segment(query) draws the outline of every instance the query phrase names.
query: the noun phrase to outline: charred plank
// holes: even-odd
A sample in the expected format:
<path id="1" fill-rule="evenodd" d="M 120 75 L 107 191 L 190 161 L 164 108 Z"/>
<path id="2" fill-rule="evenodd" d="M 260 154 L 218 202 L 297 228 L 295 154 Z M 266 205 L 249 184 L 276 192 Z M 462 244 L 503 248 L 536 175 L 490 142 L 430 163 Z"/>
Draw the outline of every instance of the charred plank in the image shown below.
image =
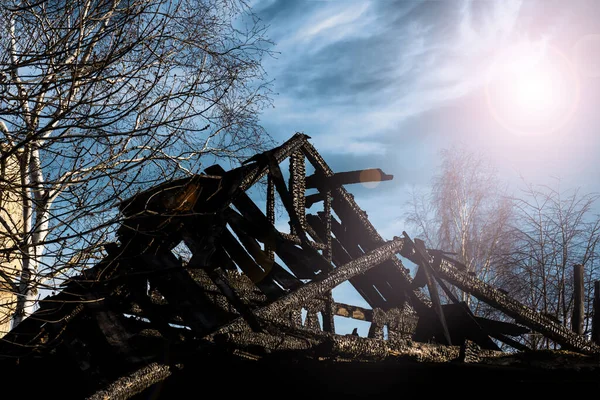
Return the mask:
<path id="1" fill-rule="evenodd" d="M 600 351 L 600 347 L 541 314 L 535 310 L 521 303 L 504 293 L 468 274 L 462 272 L 454 266 L 454 260 L 445 257 L 438 270 L 442 278 L 515 319 L 533 330 L 541 333 L 566 348 L 586 354 L 592 354 Z"/>
<path id="2" fill-rule="evenodd" d="M 323 188 L 325 189 L 342 186 L 348 184 L 374 182 L 388 181 L 393 179 L 393 175 L 386 174 L 379 168 L 359 170 L 335 173 L 333 175 L 327 176 L 321 173 L 314 174 L 306 178 L 306 188 Z"/>
<path id="3" fill-rule="evenodd" d="M 353 276 L 363 273 L 391 257 L 402 249 L 403 241 L 399 239 L 387 243 L 380 247 L 351 262 L 328 273 L 320 280 L 308 283 L 279 299 L 255 311 L 258 318 L 267 318 L 270 316 L 283 314 L 285 310 L 293 306 L 307 301 L 312 298 L 325 294 L 336 286 Z M 243 320 L 237 319 L 219 330 L 223 332 L 243 327 Z"/>

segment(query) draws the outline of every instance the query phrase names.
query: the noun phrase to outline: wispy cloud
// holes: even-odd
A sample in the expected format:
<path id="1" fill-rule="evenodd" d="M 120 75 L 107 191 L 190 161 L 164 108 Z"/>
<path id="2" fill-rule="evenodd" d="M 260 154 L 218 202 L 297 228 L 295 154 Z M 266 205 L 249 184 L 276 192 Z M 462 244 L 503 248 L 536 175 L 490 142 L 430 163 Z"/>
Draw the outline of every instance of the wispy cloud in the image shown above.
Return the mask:
<path id="1" fill-rule="evenodd" d="M 420 2 L 364 1 L 320 2 L 270 2 L 260 11 L 271 25 L 281 56 L 268 65 L 275 73 L 276 109 L 266 116 L 273 124 L 294 125 L 315 137 L 322 151 L 381 154 L 386 151 L 385 140 L 374 140 L 394 133 L 405 120 L 466 95 L 481 84 L 491 55 L 513 32 L 519 14 L 521 0 L 496 2 L 466 1 L 462 3 L 429 1 Z"/>
<path id="2" fill-rule="evenodd" d="M 328 8 L 320 12 L 315 17 L 315 21 L 308 25 L 294 37 L 299 40 L 311 39 L 327 35 L 328 38 L 341 38 L 353 35 L 359 31 L 367 24 L 367 20 L 361 18 L 365 13 L 369 7 L 369 3 L 353 3 L 348 7 L 338 10 Z M 333 3 L 338 6 L 341 3 Z"/>

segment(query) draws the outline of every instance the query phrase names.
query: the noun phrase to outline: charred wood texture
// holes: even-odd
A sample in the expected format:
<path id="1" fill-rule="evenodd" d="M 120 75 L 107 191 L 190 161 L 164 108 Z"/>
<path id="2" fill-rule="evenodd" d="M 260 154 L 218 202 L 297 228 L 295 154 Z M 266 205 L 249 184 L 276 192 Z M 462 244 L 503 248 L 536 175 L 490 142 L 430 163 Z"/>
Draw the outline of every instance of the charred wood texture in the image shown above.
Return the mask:
<path id="1" fill-rule="evenodd" d="M 163 271 L 162 274 L 154 274 L 149 277 L 151 283 L 166 299 L 171 304 L 178 309 L 182 317 L 186 324 L 199 333 L 207 333 L 215 328 L 229 318 L 222 311 L 213 305 L 204 292 L 196 283 L 184 269 L 179 260 L 170 254 L 150 255 L 141 256 L 143 261 L 157 272 Z"/>
<path id="2" fill-rule="evenodd" d="M 377 168 L 378 169 L 371 169 L 343 172 L 337 173 L 327 176 L 317 173 L 306 178 L 306 188 L 321 188 L 327 190 L 327 188 L 331 188 L 348 184 L 374 182 L 388 181 L 393 179 L 393 175 L 385 174 L 381 169 Z"/>
<path id="3" fill-rule="evenodd" d="M 592 339 L 595 344 L 600 345 L 600 281 L 594 281 L 594 298 L 593 305 L 592 326 Z"/>
<path id="4" fill-rule="evenodd" d="M 267 214 L 268 221 L 271 225 L 275 226 L 275 191 L 273 181 L 271 176 L 268 175 L 267 186 L 266 216 Z M 265 250 L 267 254 L 270 259 L 274 260 L 274 250 L 271 243 L 267 242 L 265 245 Z"/>
<path id="5" fill-rule="evenodd" d="M 581 264 L 576 264 L 573 269 L 574 273 L 573 290 L 574 302 L 572 320 L 572 330 L 579 335 L 583 335 L 584 329 L 584 315 L 585 311 L 584 306 L 585 293 L 584 284 L 584 266 Z"/>
<path id="6" fill-rule="evenodd" d="M 600 349 L 600 285 L 597 281 L 592 329 L 593 343 L 463 271 L 460 264 L 438 251 L 426 250 L 422 243 L 407 236 L 385 242 L 345 188 L 344 184 L 392 179 L 378 169 L 335 174 L 302 134 L 297 134 L 280 146 L 247 159 L 240 167 L 227 171 L 217 165 L 207 168 L 203 174 L 164 183 L 132 197 L 118 206 L 124 220 L 117 233 L 120 244 L 106 244 L 107 256 L 94 267 L 65 282 L 63 291 L 40 301 L 40 308 L 0 341 L 0 368 L 25 381 L 49 372 L 66 375 L 88 386 L 81 392 L 90 398 L 128 398 L 171 376 L 178 375 L 182 366 L 195 365 L 214 369 L 206 360 L 269 360 L 275 364 L 285 359 L 323 361 L 448 361 L 483 362 L 500 354 L 492 337 L 518 350 L 528 350 L 519 337 L 532 329 L 568 349 L 583 353 L 597 353 Z M 515 323 L 477 317 L 452 292 L 451 284 L 512 317 Z M 334 315 L 371 322 L 368 337 L 335 334 Z M 372 309 L 333 302 L 332 289 L 348 280 Z M 267 209 L 260 209 L 245 191 L 267 174 Z M 290 219 L 291 234 L 280 233 L 275 226 L 275 191 L 280 198 Z M 414 281 L 398 257 L 398 253 L 420 265 Z M 181 242 L 193 253 L 188 262 L 175 256 L 174 250 Z M 289 158 L 290 176 L 286 185 L 279 164 Z M 323 201 L 323 209 L 315 215 L 305 213 L 308 206 Z M 52 366 L 57 359 L 61 365 L 60 371 L 44 371 L 39 365 Z M 582 313 L 573 316 L 574 328 L 580 333 Z M 437 288 L 443 290 L 452 303 L 442 304 Z M 307 178 L 305 159 L 315 168 L 315 174 Z M 306 188 L 318 188 L 318 193 L 306 196 Z M 431 301 L 420 289 L 427 285 Z M 462 344 L 461 348 L 441 344 Z"/>
<path id="7" fill-rule="evenodd" d="M 244 162 L 246 163 L 250 163 L 251 167 L 245 173 L 239 187 L 243 192 L 249 188 L 269 171 L 268 161 L 265 157 L 265 153 L 269 153 L 274 160 L 279 163 L 291 156 L 294 152 L 307 143 L 308 136 L 297 132 L 292 138 L 280 146 L 267 152 L 252 157 Z"/>
<path id="8" fill-rule="evenodd" d="M 370 322 L 373 321 L 373 310 L 365 309 L 364 308 L 336 302 L 334 306 L 335 306 L 335 315 L 341 316 L 343 317 L 356 319 Z"/>
<path id="9" fill-rule="evenodd" d="M 347 228 L 360 237 L 360 245 L 366 252 L 380 246 L 384 241 L 369 220 L 365 212 L 358 206 L 353 197 L 342 185 L 332 189 L 332 208 Z M 378 286 L 378 290 L 386 290 L 388 286 L 394 288 L 390 295 L 394 297 L 399 295 L 410 300 L 412 305 L 417 312 L 426 312 L 430 304 L 422 293 L 411 290 L 412 279 L 408 271 L 397 258 L 393 258 L 366 275 L 368 280 L 372 280 L 379 276 L 384 276 L 388 279 L 385 285 Z M 306 142 L 302 149 L 310 163 L 325 177 L 332 177 L 334 173 L 317 151 L 310 143 Z M 389 308 L 403 305 L 401 301 L 384 307 Z M 370 304 L 373 308 L 378 305 Z"/>
<path id="10" fill-rule="evenodd" d="M 429 262 L 425 249 L 424 242 L 418 239 L 413 243 L 408 236 L 404 233 L 406 241 L 415 247 L 420 262 L 419 264 L 424 273 L 434 310 L 442 327 L 443 331 L 444 337 L 449 345 L 452 344 L 450 335 L 436 284 L 433 275 L 433 270 Z"/>
<path id="11" fill-rule="evenodd" d="M 258 317 L 263 318 L 267 318 L 271 316 L 283 314 L 285 310 L 295 305 L 307 302 L 312 298 L 321 296 L 329 291 L 341 283 L 358 274 L 363 273 L 389 258 L 394 256 L 394 254 L 401 251 L 403 244 L 403 240 L 398 240 L 390 241 L 379 248 L 368 253 L 362 257 L 352 261 L 338 268 L 327 274 L 320 280 L 308 283 L 283 297 L 266 306 L 259 309 L 255 312 Z M 243 321 L 238 319 L 220 330 L 225 331 L 233 329 L 238 329 L 243 326 Z"/>
<path id="12" fill-rule="evenodd" d="M 274 351 L 305 350 L 310 349 L 320 342 L 318 340 L 287 335 L 282 333 L 276 334 L 257 333 L 248 331 L 243 331 L 239 332 L 229 332 L 217 335 L 214 339 L 216 343 L 222 343 L 246 350 L 250 351 L 258 349 L 262 352 Z"/>
<path id="13" fill-rule="evenodd" d="M 300 150 L 295 150 L 289 158 L 289 186 L 291 194 L 291 201 L 293 205 L 293 208 L 298 217 L 299 223 L 305 230 L 306 225 L 305 210 L 306 206 L 305 205 L 305 158 L 303 154 Z M 291 225 L 291 233 L 296 235 L 296 228 Z"/>
<path id="14" fill-rule="evenodd" d="M 361 276 L 357 276 L 350 279 L 349 281 L 362 297 L 373 307 L 385 308 L 385 300 L 370 282 L 365 278 Z M 348 253 L 337 238 L 332 238 L 332 261 L 335 266 L 338 267 L 347 263 L 353 259 Z M 326 230 L 325 225 L 321 218 L 310 213 L 307 217 L 309 225 L 315 230 L 319 237 L 324 238 L 326 234 Z"/>
<path id="15" fill-rule="evenodd" d="M 468 274 L 462 272 L 453 266 L 452 261 L 444 260 L 439 266 L 439 272 L 441 277 L 461 289 L 468 292 L 480 300 L 485 302 L 512 317 L 517 321 L 542 334 L 566 348 L 588 354 L 596 353 L 600 351 L 600 347 L 589 341 L 584 337 L 576 334 L 565 327 L 544 316 L 535 310 L 521 303 L 502 292 Z"/>
<path id="16" fill-rule="evenodd" d="M 98 391 L 87 399 L 91 400 L 120 399 L 126 399 L 131 397 L 136 394 L 140 393 L 148 387 L 167 378 L 172 372 L 170 366 L 153 363 L 143 367 L 127 376 L 121 377 L 103 389 Z"/>

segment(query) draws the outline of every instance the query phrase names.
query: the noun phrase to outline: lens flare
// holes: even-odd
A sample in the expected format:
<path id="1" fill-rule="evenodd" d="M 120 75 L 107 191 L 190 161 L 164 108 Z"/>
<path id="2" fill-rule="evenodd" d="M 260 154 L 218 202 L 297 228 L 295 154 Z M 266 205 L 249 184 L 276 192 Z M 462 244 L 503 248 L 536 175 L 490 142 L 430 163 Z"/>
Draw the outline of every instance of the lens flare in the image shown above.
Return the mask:
<path id="1" fill-rule="evenodd" d="M 524 43 L 501 51 L 491 64 L 485 88 L 487 103 L 491 114 L 498 123 L 509 131 L 522 134 L 540 134 L 549 133 L 565 126 L 575 112 L 579 99 L 579 81 L 570 61 L 555 47 L 542 43 Z"/>
<path id="2" fill-rule="evenodd" d="M 591 78 L 596 78 L 600 77 L 600 34 L 590 34 L 580 38 L 576 43 L 574 47 L 574 61 L 580 74 L 584 77 Z"/>

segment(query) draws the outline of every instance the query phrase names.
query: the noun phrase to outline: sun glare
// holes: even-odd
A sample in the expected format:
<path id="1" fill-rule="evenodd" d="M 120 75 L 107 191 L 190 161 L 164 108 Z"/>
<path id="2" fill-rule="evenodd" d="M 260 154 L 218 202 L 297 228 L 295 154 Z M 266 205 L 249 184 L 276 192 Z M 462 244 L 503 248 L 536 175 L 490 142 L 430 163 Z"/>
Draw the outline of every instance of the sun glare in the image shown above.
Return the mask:
<path id="1" fill-rule="evenodd" d="M 532 134 L 549 133 L 562 127 L 567 123 L 574 111 L 579 97 L 579 84 L 570 62 L 556 49 L 546 44 L 523 43 L 500 52 L 493 62 L 489 72 L 486 88 L 486 94 L 489 108 L 496 121 L 512 132 Z"/>

